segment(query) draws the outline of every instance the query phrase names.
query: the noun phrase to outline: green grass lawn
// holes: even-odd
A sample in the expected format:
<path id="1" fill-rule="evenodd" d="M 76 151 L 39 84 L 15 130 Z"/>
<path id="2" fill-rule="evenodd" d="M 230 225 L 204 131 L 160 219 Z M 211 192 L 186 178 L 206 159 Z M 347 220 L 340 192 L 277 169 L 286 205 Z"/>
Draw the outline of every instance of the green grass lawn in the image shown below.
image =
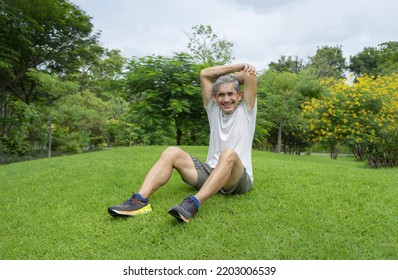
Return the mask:
<path id="1" fill-rule="evenodd" d="M 238 196 L 216 195 L 204 204 L 195 218 L 188 224 L 179 223 L 167 213 L 169 208 L 194 192 L 183 183 L 177 174 L 162 188 L 150 198 L 154 211 L 149 214 L 127 219 L 113 218 L 107 214 L 107 206 L 121 203 L 137 190 L 141 181 L 164 147 L 134 147 L 130 148 L 116 148 L 99 152 L 17 163 L 0 166 L 1 209 L 0 256 L 1 260 L 26 259 L 89 259 L 114 260 L 129 259 L 171 260 L 182 259 L 202 260 L 251 259 L 289 260 L 348 259 L 370 260 L 383 259 L 398 259 L 398 168 L 372 170 L 348 157 L 335 160 L 322 156 L 289 156 L 257 151 L 253 152 L 255 184 L 251 192 Z M 207 151 L 207 147 L 183 147 L 204 161 Z"/>

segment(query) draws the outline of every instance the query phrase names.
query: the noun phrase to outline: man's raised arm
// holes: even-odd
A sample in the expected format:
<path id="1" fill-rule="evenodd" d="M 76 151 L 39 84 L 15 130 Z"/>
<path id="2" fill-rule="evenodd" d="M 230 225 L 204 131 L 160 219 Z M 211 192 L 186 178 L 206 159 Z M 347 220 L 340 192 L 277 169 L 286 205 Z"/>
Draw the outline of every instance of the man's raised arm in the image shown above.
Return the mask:
<path id="1" fill-rule="evenodd" d="M 249 108 L 253 108 L 255 100 L 256 94 L 256 72 L 255 68 L 248 64 L 241 63 L 235 64 L 219 66 L 215 66 L 203 69 L 200 74 L 201 85 L 202 91 L 201 90 L 204 105 L 206 109 L 212 98 L 212 90 L 213 84 L 220 76 L 228 74 L 235 73 L 234 75 L 241 84 L 244 84 L 244 93 L 243 97 L 244 101 L 249 107 Z"/>
<path id="2" fill-rule="evenodd" d="M 244 69 L 234 75 L 237 80 L 238 80 L 240 84 L 243 84 L 243 100 L 246 104 L 246 105 L 250 111 L 254 108 L 256 99 L 257 91 L 256 71 L 255 68 L 249 65 L 246 65 Z"/>

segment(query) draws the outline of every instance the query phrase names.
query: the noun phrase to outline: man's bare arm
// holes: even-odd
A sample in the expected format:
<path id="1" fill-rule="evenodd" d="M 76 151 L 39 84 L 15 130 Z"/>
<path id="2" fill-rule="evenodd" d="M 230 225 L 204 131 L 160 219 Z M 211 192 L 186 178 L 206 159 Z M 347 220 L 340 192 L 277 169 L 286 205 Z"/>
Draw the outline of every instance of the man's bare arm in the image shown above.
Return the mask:
<path id="1" fill-rule="evenodd" d="M 232 73 L 236 73 L 235 76 L 240 83 L 244 84 L 244 100 L 251 109 L 254 105 L 254 101 L 252 101 L 253 91 L 254 93 L 254 99 L 255 101 L 256 87 L 256 81 L 255 77 L 256 73 L 255 68 L 247 64 L 239 63 L 241 64 L 235 64 L 219 66 L 215 66 L 204 69 L 201 71 L 200 76 L 203 102 L 205 107 L 207 107 L 211 100 L 212 96 L 212 90 L 213 84 L 220 76 Z M 248 92 L 245 98 L 245 93 L 246 89 Z"/>
<path id="2" fill-rule="evenodd" d="M 255 68 L 249 65 L 245 65 L 247 66 L 243 70 L 239 72 L 234 75 L 241 85 L 242 83 L 243 85 L 243 100 L 246 104 L 249 110 L 252 110 L 254 107 L 256 99 L 257 91 L 256 71 Z"/>

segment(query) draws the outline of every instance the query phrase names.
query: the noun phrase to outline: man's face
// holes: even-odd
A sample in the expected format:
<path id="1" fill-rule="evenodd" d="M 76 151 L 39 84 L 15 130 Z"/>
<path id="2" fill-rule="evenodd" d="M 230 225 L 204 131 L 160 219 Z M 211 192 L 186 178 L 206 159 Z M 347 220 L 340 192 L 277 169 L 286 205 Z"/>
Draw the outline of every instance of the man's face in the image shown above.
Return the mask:
<path id="1" fill-rule="evenodd" d="M 242 93 L 236 91 L 235 87 L 234 87 L 233 83 L 227 83 L 219 85 L 217 92 L 213 97 L 218 105 L 220 107 L 224 114 L 232 114 L 237 108 L 242 97 Z"/>

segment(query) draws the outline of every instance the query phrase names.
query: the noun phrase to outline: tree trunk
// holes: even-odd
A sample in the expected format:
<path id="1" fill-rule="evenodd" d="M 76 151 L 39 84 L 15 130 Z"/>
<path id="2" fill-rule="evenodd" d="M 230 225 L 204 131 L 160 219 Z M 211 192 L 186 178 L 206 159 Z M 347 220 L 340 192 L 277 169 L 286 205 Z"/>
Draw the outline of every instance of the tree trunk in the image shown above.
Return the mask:
<path id="1" fill-rule="evenodd" d="M 335 160 L 337 159 L 338 155 L 340 152 L 340 148 L 339 144 L 333 143 L 331 144 L 330 145 L 330 155 L 331 159 L 335 159 Z"/>
<path id="2" fill-rule="evenodd" d="M 48 158 L 51 158 L 52 142 L 52 117 L 50 114 L 48 121 Z"/>
<path id="3" fill-rule="evenodd" d="M 276 153 L 280 153 L 281 151 L 282 133 L 283 122 L 282 119 L 281 119 L 278 126 L 278 131 L 277 142 L 275 151 Z"/>
<path id="4" fill-rule="evenodd" d="M 282 134 L 284 118 L 284 106 L 282 106 L 282 111 L 279 122 L 278 126 L 278 130 L 277 143 L 275 151 L 277 153 L 281 153 L 282 138 Z"/>
<path id="5" fill-rule="evenodd" d="M 176 142 L 179 147 L 181 144 L 182 132 L 180 128 L 177 128 L 176 133 Z"/>

